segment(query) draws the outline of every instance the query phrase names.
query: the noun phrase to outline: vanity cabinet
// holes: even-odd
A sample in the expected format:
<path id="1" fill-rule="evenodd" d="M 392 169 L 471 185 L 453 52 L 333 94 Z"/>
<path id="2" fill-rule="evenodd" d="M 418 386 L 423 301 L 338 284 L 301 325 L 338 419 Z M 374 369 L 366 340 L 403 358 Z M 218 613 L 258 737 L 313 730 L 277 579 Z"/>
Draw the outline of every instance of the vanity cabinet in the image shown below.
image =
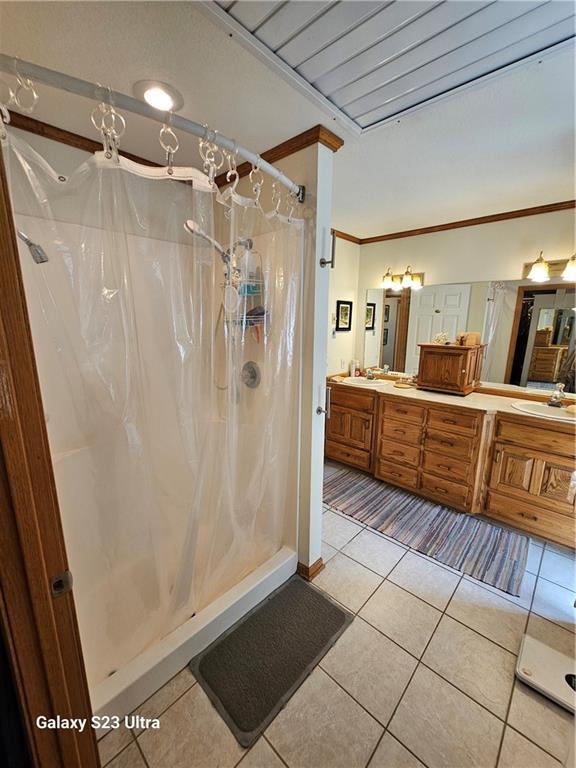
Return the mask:
<path id="1" fill-rule="evenodd" d="M 325 434 L 325 456 L 337 461 L 366 470 L 370 470 L 372 463 L 372 451 L 374 416 L 376 393 L 371 391 L 363 392 L 345 385 L 341 385 L 330 383 L 330 416 L 326 419 Z"/>
<path id="2" fill-rule="evenodd" d="M 375 463 L 375 475 L 381 480 L 410 490 L 438 502 L 463 511 L 474 512 L 480 511 L 483 493 L 483 463 L 480 459 L 486 452 L 486 431 L 491 422 L 482 411 L 457 406 L 439 405 L 381 393 L 379 400 L 378 436 Z"/>
<path id="3" fill-rule="evenodd" d="M 484 353 L 485 345 L 467 346 L 455 345 L 419 344 L 420 352 L 417 385 L 419 389 L 424 389 L 462 395 L 470 394 L 479 382 Z"/>
<path id="4" fill-rule="evenodd" d="M 575 447 L 576 431 L 573 424 L 560 422 L 549 422 L 500 413 L 496 419 L 495 438 L 493 446 L 489 485 L 486 504 L 486 514 L 516 527 L 572 547 L 575 542 L 576 457 Z"/>

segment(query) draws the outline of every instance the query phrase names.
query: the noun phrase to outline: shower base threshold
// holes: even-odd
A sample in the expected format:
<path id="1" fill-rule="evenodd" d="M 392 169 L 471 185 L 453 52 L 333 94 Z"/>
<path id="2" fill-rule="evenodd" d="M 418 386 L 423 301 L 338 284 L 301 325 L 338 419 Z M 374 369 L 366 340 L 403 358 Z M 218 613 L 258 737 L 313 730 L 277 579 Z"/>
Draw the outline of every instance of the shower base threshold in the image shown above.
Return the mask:
<path id="1" fill-rule="evenodd" d="M 182 669 L 188 662 L 297 571 L 297 553 L 288 547 L 283 547 L 279 552 L 204 609 L 154 645 L 144 651 L 116 673 L 91 689 L 91 701 L 94 714 L 123 716 L 131 712 Z"/>

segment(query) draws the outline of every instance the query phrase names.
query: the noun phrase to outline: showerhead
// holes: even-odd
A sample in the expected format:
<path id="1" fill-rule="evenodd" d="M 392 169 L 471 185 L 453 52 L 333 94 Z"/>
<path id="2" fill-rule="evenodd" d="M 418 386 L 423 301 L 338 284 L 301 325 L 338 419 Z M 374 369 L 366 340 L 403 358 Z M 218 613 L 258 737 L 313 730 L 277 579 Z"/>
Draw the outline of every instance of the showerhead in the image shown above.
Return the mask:
<path id="1" fill-rule="evenodd" d="M 44 263 L 49 261 L 48 257 L 45 252 L 43 248 L 39 245 L 35 243 L 25 234 L 21 231 L 17 229 L 17 234 L 20 239 L 28 246 L 30 253 L 35 263 L 39 264 Z"/>

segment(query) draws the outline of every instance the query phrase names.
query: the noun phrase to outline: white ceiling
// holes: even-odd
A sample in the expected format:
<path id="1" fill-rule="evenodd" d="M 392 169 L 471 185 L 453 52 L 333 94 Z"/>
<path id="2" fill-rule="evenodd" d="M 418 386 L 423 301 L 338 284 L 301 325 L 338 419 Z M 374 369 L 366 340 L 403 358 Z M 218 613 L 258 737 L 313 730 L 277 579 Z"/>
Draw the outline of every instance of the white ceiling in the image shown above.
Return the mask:
<path id="1" fill-rule="evenodd" d="M 286 65 L 362 129 L 372 128 L 404 111 L 572 37 L 574 33 L 574 4 L 570 2 L 548 2 L 541 0 L 498 2 L 491 0 L 425 0 L 382 2 L 246 2 L 219 0 L 207 5 L 226 28 L 238 33 L 258 53 L 263 45 L 273 54 L 276 66 Z"/>
<path id="2" fill-rule="evenodd" d="M 344 138 L 346 144 L 335 156 L 333 225 L 362 237 L 574 197 L 574 47 L 568 44 L 455 91 L 360 136 L 319 102 L 315 103 L 284 76 L 253 55 L 203 13 L 198 4 L 162 2 L 61 2 L 0 2 L 0 51 L 131 93 L 133 83 L 144 78 L 164 79 L 184 93 L 183 115 L 208 124 L 259 152 L 322 122 Z M 89 122 L 90 102 L 44 88 L 34 116 L 64 128 L 97 138 Z M 129 116 L 123 148 L 159 162 L 164 158 L 157 139 L 158 128 L 145 119 Z M 198 163 L 195 139 L 182 136 L 178 163 Z M 257 15 L 272 3 L 241 3 Z M 344 4 L 362 6 L 387 5 L 361 2 Z M 324 3 L 302 3 L 320 8 Z"/>

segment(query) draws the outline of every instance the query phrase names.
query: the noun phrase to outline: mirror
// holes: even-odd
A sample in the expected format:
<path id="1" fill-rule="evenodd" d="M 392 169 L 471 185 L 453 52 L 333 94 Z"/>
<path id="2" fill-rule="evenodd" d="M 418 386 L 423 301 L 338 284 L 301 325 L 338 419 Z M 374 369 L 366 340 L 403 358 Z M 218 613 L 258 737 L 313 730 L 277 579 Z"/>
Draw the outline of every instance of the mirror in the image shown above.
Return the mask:
<path id="1" fill-rule="evenodd" d="M 525 280 L 497 282 L 478 282 L 425 286 L 418 291 L 404 290 L 396 292 L 379 288 L 369 289 L 366 294 L 366 328 L 364 334 L 364 366 L 414 374 L 418 371 L 419 343 L 431 342 L 437 333 L 446 332 L 451 341 L 462 331 L 478 331 L 486 347 L 481 382 L 488 387 L 517 386 L 541 391 L 554 389 L 556 382 L 564 383 L 566 392 L 575 393 L 574 370 L 576 297 L 573 283 L 536 284 Z"/>

